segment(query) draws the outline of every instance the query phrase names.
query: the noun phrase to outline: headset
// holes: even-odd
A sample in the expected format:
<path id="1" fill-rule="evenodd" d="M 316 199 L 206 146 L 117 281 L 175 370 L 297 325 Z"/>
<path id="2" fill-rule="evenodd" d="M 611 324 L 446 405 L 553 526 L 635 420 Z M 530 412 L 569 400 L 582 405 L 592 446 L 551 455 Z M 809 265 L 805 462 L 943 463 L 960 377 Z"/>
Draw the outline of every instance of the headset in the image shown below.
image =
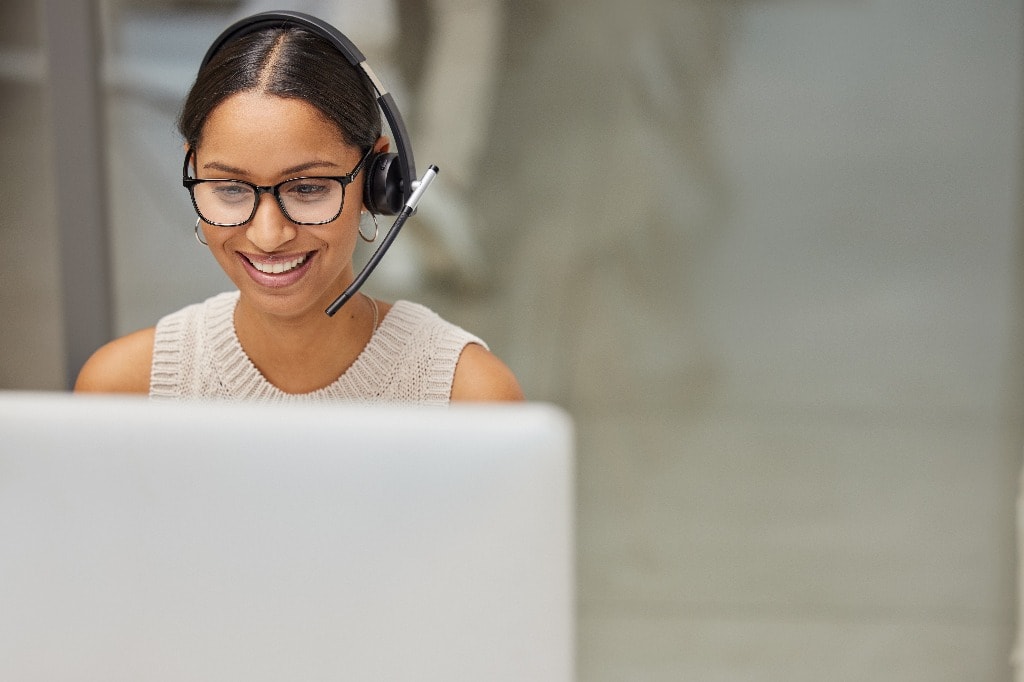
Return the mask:
<path id="1" fill-rule="evenodd" d="M 409 216 L 413 214 L 421 197 L 438 172 L 438 167 L 431 165 L 420 180 L 416 181 L 414 159 L 405 125 L 392 96 L 368 64 L 364 55 L 345 35 L 326 22 L 310 15 L 292 11 L 271 11 L 259 13 L 237 21 L 222 32 L 209 47 L 201 63 L 200 70 L 206 67 L 215 55 L 227 45 L 244 36 L 266 29 L 300 27 L 328 41 L 353 65 L 367 75 L 377 95 L 376 101 L 387 121 L 397 152 L 375 154 L 367 165 L 367 173 L 364 185 L 364 204 L 373 214 L 398 216 L 377 249 L 353 282 L 325 311 L 330 317 L 355 294 L 379 263 Z"/>

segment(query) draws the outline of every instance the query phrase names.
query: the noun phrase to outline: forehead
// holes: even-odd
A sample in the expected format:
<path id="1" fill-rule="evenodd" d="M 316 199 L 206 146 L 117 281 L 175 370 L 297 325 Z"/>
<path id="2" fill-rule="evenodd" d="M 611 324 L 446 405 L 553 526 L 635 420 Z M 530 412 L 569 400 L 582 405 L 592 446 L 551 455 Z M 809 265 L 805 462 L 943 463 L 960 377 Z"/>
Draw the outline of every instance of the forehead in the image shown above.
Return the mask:
<path id="1" fill-rule="evenodd" d="M 247 155 L 272 152 L 276 155 L 291 150 L 297 153 L 316 151 L 322 154 L 351 150 L 339 128 L 315 107 L 302 99 L 288 98 L 257 92 L 242 92 L 230 96 L 211 111 L 203 126 L 199 147 L 204 154 L 210 153 Z"/>

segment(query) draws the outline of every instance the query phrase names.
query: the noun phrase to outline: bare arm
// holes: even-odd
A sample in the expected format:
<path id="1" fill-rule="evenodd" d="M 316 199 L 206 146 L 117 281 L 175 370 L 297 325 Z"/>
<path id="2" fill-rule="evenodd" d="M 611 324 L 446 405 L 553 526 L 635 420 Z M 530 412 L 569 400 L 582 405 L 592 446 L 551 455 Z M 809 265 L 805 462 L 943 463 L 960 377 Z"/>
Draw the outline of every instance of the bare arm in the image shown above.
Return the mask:
<path id="1" fill-rule="evenodd" d="M 85 364 L 79 374 L 74 388 L 76 392 L 117 393 L 133 393 L 148 394 L 155 330 L 150 328 L 138 331 L 110 342 L 96 351 Z"/>
<path id="2" fill-rule="evenodd" d="M 468 344 L 464 349 L 457 364 L 453 381 L 451 401 L 524 401 L 524 395 L 513 373 L 500 359 L 478 344 Z"/>

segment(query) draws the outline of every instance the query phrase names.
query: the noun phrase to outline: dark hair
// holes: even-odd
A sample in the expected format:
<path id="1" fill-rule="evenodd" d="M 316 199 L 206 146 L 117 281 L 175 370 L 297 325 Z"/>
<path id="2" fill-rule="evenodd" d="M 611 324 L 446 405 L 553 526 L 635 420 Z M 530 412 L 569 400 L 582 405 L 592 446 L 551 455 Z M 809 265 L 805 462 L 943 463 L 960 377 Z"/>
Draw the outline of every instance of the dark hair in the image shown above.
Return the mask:
<path id="1" fill-rule="evenodd" d="M 339 128 L 346 142 L 364 151 L 371 148 L 381 133 L 381 116 L 371 81 L 361 69 L 353 65 L 327 40 L 300 27 L 270 29 L 249 34 L 223 47 L 198 74 L 178 117 L 178 130 L 192 148 L 199 144 L 205 122 L 210 112 L 227 98 L 240 92 L 256 91 L 287 98 L 301 99 L 312 105 Z"/>

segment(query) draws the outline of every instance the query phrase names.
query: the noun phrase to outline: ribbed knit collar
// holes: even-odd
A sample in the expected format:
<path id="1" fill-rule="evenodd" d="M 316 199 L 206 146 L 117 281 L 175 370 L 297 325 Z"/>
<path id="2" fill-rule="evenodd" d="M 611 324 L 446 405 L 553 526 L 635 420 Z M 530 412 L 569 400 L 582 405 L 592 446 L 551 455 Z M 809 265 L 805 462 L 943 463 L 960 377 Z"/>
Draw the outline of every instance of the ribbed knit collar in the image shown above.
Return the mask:
<path id="1" fill-rule="evenodd" d="M 240 294 L 236 291 L 220 295 L 208 301 L 206 335 L 220 382 L 227 388 L 228 394 L 240 399 L 270 401 L 312 400 L 316 401 L 359 400 L 379 393 L 382 386 L 387 384 L 395 370 L 395 359 L 401 356 L 402 347 L 416 327 L 425 310 L 417 304 L 406 301 L 397 301 L 385 316 L 367 344 L 349 368 L 330 385 L 304 394 L 286 393 L 268 381 L 254 365 L 242 346 L 235 330 L 233 316 Z"/>

